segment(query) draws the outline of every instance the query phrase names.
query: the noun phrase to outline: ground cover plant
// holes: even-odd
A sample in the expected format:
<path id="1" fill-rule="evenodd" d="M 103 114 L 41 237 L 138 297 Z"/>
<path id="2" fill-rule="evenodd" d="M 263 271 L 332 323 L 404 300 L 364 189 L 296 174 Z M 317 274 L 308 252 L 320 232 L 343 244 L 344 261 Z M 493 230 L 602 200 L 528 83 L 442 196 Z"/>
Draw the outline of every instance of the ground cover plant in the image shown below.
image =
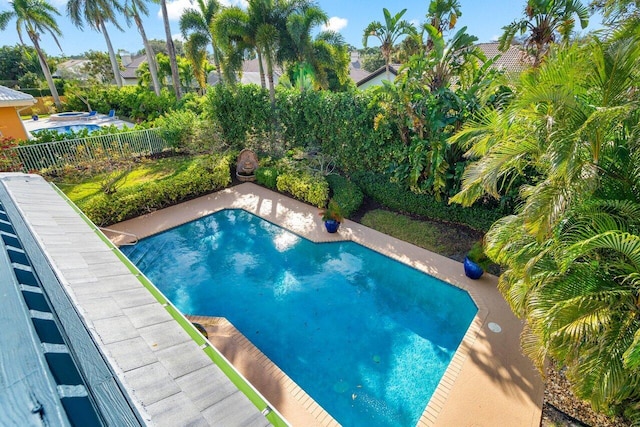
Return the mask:
<path id="1" fill-rule="evenodd" d="M 106 175 L 99 175 L 74 185 L 60 185 L 62 189 L 84 212 L 96 224 L 102 226 L 112 224 L 224 188 L 232 182 L 230 172 L 232 156 L 214 155 L 205 155 L 181 160 L 167 159 L 159 166 L 151 167 L 143 165 L 118 176 L 117 180 L 122 186 L 115 185 L 115 191 L 106 192 L 103 183 Z"/>

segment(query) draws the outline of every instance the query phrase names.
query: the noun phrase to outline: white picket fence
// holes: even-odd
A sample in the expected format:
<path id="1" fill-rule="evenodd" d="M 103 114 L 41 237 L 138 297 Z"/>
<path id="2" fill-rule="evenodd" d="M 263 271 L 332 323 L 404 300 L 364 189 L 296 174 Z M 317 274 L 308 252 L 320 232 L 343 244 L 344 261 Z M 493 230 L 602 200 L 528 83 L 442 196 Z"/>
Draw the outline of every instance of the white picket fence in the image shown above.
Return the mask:
<path id="1" fill-rule="evenodd" d="M 166 141 L 161 137 L 157 129 L 146 129 L 127 132 L 96 136 L 38 144 L 19 146 L 6 149 L 0 152 L 1 160 L 5 170 L 20 170 L 24 172 L 41 171 L 53 172 L 62 170 L 66 167 L 78 167 L 87 162 L 123 158 L 128 158 L 152 155 L 159 153 L 170 148 Z"/>

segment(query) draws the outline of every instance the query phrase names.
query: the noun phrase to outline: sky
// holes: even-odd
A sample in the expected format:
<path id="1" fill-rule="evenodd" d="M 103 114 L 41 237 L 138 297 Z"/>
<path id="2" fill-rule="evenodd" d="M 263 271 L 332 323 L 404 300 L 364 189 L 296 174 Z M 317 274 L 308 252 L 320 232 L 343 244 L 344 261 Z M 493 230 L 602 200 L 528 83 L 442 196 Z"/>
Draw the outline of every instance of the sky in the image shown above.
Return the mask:
<path id="1" fill-rule="evenodd" d="M 386 0 L 320 0 L 316 3 L 330 16 L 329 28 L 339 32 L 345 37 L 346 42 L 358 48 L 362 47 L 362 39 L 364 28 L 373 21 L 385 22 L 382 9 L 386 7 L 393 15 L 404 8 L 408 9 L 403 18 L 417 25 L 424 23 L 429 0 L 408 0 L 397 2 Z M 467 33 L 477 36 L 480 42 L 488 42 L 496 39 L 501 33 L 501 28 L 522 16 L 526 0 L 460 0 L 462 14 L 455 29 L 467 26 Z M 45 33 L 41 37 L 41 45 L 47 54 L 52 56 L 67 55 L 79 55 L 89 50 L 106 51 L 106 45 L 103 35 L 88 28 L 80 30 L 73 26 L 66 15 L 66 0 L 47 0 L 61 11 L 57 21 L 63 35 L 59 40 L 62 50 L 61 52 L 51 36 Z M 115 50 L 124 50 L 134 53 L 142 49 L 142 41 L 135 26 L 127 27 L 123 17 L 120 21 L 124 33 L 112 26 L 108 26 L 108 32 Z M 148 2 L 149 16 L 144 19 L 145 30 L 149 39 L 165 39 L 164 29 L 159 5 Z M 192 6 L 189 0 L 167 0 L 171 29 L 175 38 L 180 38 L 179 18 L 183 10 Z M 15 29 L 15 20 L 12 20 L 4 31 L 0 32 L 0 45 L 14 45 L 20 42 Z M 220 0 L 223 5 L 246 5 L 246 0 Z M 600 18 L 592 17 L 588 30 L 599 27 Z M 0 0 L 0 11 L 10 10 L 9 0 Z M 374 47 L 378 44 L 375 38 L 371 36 L 368 45 Z M 24 38 L 25 43 L 31 44 L 25 33 Z M 583 0 L 584 5 L 589 2 Z"/>

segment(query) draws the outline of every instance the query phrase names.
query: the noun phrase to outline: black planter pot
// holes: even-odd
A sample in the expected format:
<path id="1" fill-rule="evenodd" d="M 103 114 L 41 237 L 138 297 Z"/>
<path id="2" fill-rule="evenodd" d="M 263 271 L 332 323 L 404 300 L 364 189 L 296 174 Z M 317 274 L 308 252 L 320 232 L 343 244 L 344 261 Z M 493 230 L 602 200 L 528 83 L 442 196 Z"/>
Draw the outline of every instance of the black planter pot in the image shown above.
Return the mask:
<path id="1" fill-rule="evenodd" d="M 329 219 L 331 220 L 325 220 L 325 226 L 327 230 L 327 232 L 332 233 L 336 233 L 338 230 L 340 223 L 339 221 L 333 220 Z"/>
<path id="2" fill-rule="evenodd" d="M 464 269 L 466 276 L 474 280 L 479 279 L 483 275 L 484 271 L 481 266 L 476 263 L 472 261 L 467 257 L 465 257 L 463 265 L 464 265 Z"/>

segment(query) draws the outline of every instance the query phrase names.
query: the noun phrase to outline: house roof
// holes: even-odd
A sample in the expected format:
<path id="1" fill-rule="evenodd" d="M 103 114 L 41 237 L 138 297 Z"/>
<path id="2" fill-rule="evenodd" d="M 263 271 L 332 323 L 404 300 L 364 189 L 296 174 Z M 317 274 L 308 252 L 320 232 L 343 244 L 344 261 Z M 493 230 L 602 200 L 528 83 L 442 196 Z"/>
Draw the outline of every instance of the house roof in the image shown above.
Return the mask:
<path id="1" fill-rule="evenodd" d="M 142 63 L 147 61 L 147 54 L 142 54 L 131 58 L 132 62 L 125 66 L 125 70 L 121 70 L 121 76 L 126 79 L 137 79 L 136 71 Z"/>
<path id="2" fill-rule="evenodd" d="M 71 59 L 63 62 L 58 65 L 55 72 L 53 73 L 53 77 L 60 77 L 64 78 L 70 76 L 74 78 L 87 79 L 87 74 L 84 67 L 92 61 L 82 58 L 80 59 Z"/>
<path id="3" fill-rule="evenodd" d="M 482 50 L 487 58 L 490 59 L 500 54 L 500 56 L 493 65 L 494 68 L 508 72 L 520 72 L 526 68 L 529 65 L 530 61 L 528 61 L 527 54 L 522 50 L 520 46 L 512 45 L 504 52 L 502 52 L 498 49 L 499 43 L 495 42 L 491 42 L 489 43 L 480 43 L 475 45 Z"/>
<path id="4" fill-rule="evenodd" d="M 379 76 L 386 73 L 386 66 L 383 66 L 378 69 L 372 73 L 360 80 L 355 83 L 358 87 Z M 389 70 L 393 77 L 397 76 L 400 68 L 402 64 L 389 64 Z"/>
<path id="5" fill-rule="evenodd" d="M 37 102 L 32 95 L 21 92 L 4 86 L 0 86 L 0 107 L 8 107 L 29 106 Z"/>
<path id="6" fill-rule="evenodd" d="M 252 59 L 243 61 L 239 82 L 243 84 L 254 84 L 261 85 L 259 62 L 257 59 Z M 218 83 L 218 79 L 217 70 L 212 70 L 207 77 L 207 85 L 214 85 Z M 277 84 L 281 75 L 283 74 L 283 70 L 278 66 L 274 66 L 274 84 Z M 267 79 L 266 72 L 266 66 L 262 66 L 265 73 L 265 80 Z"/>
<path id="7" fill-rule="evenodd" d="M 354 82 L 358 82 L 366 77 L 371 73 L 363 68 L 360 60 L 359 52 L 356 50 L 350 52 L 349 76 Z"/>

